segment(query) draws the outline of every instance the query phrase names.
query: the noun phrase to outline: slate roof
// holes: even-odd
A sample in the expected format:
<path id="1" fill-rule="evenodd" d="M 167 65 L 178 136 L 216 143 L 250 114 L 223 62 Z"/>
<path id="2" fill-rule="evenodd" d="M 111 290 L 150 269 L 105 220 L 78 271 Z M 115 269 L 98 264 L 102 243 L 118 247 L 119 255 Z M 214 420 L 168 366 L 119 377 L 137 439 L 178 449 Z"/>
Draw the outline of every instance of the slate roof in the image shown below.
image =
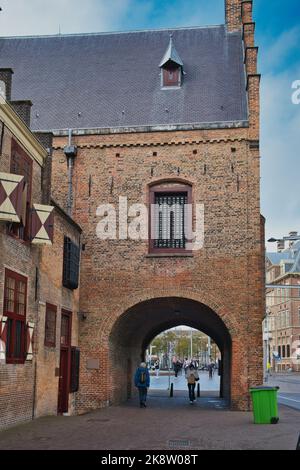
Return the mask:
<path id="1" fill-rule="evenodd" d="M 14 69 L 12 100 L 28 99 L 33 102 L 31 126 L 33 130 L 52 130 L 140 126 L 151 126 L 175 124 L 223 123 L 233 121 L 244 121 L 248 119 L 244 65 L 241 33 L 227 33 L 224 25 L 213 27 L 116 33 L 109 33 L 32 37 L 0 38 L 0 67 Z M 182 87 L 178 89 L 162 90 L 159 65 L 169 43 L 171 32 L 186 73 Z"/>
<path id="2" fill-rule="evenodd" d="M 280 253 L 267 253 L 266 255 L 269 260 L 270 260 L 271 264 L 275 265 L 279 265 L 282 260 L 284 260 L 288 261 L 288 260 L 292 261 L 292 254 L 289 252 L 282 252 Z"/>
<path id="3" fill-rule="evenodd" d="M 294 243 L 292 247 L 288 248 L 282 252 L 280 253 L 267 253 L 266 255 L 267 257 L 273 265 L 280 265 L 281 261 L 291 262 L 292 266 L 288 268 L 288 272 L 293 273 L 299 273 L 300 271 L 300 241 L 298 241 Z"/>

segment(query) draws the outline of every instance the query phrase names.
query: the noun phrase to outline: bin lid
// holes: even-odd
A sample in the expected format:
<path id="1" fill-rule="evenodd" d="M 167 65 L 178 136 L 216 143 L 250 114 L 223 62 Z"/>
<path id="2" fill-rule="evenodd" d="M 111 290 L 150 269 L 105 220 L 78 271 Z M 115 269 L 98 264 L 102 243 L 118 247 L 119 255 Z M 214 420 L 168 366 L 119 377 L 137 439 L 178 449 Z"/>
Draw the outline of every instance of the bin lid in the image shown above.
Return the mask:
<path id="1" fill-rule="evenodd" d="M 250 390 L 250 392 L 263 391 L 267 390 L 272 391 L 277 391 L 281 388 L 277 386 L 255 386 L 257 387 L 252 387 Z"/>

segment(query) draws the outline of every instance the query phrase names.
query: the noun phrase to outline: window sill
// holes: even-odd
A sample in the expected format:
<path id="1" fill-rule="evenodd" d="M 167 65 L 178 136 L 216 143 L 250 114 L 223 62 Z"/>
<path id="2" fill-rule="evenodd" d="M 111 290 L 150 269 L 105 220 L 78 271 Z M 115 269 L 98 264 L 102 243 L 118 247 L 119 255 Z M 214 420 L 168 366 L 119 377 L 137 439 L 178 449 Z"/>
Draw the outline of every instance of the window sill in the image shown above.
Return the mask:
<path id="1" fill-rule="evenodd" d="M 29 246 L 31 245 L 29 240 L 27 239 L 25 240 L 12 233 L 8 232 L 7 231 L 6 235 L 15 240 L 21 244 L 25 246 Z"/>
<path id="2" fill-rule="evenodd" d="M 145 256 L 147 258 L 177 258 L 175 257 L 182 258 L 190 258 L 194 256 L 193 253 L 189 252 L 185 253 L 150 253 Z"/>
<path id="3" fill-rule="evenodd" d="M 22 360 L 15 359 L 17 360 L 9 359 L 7 357 L 6 362 L 6 364 L 9 365 L 24 365 L 26 362 L 26 360 L 20 359 Z"/>
<path id="4" fill-rule="evenodd" d="M 48 343 L 46 344 L 45 342 L 44 345 L 45 348 L 55 350 L 56 348 L 56 344 L 50 343 L 52 344 Z"/>

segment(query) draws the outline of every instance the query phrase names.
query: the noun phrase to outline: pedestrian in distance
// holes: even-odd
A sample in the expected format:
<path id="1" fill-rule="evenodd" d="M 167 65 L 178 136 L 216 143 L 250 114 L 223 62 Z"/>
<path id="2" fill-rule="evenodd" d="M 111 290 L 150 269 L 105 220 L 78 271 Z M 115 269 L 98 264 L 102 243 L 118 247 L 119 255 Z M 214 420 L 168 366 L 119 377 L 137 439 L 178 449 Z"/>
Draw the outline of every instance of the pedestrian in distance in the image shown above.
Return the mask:
<path id="1" fill-rule="evenodd" d="M 140 408 L 146 408 L 147 392 L 150 385 L 150 376 L 149 371 L 145 362 L 142 362 L 138 368 L 137 368 L 134 379 L 135 385 L 138 389 L 139 392 Z"/>
<path id="2" fill-rule="evenodd" d="M 185 373 L 187 369 L 190 363 L 190 362 L 187 357 L 184 359 L 183 366 Z"/>
<path id="3" fill-rule="evenodd" d="M 158 359 L 155 363 L 155 372 L 157 379 L 159 376 L 159 363 Z"/>
<path id="4" fill-rule="evenodd" d="M 212 363 L 211 363 L 208 365 L 209 379 L 212 379 L 213 377 L 214 368 Z"/>
<path id="5" fill-rule="evenodd" d="M 179 360 L 177 360 L 174 364 L 173 366 L 174 368 L 175 377 L 178 377 L 178 374 L 181 368 L 181 364 Z"/>
<path id="6" fill-rule="evenodd" d="M 191 362 L 187 368 L 185 372 L 185 376 L 187 381 L 189 393 L 189 399 L 191 404 L 192 404 L 196 401 L 195 394 L 195 388 L 196 384 L 199 380 L 199 376 L 198 371 L 193 362 Z"/>

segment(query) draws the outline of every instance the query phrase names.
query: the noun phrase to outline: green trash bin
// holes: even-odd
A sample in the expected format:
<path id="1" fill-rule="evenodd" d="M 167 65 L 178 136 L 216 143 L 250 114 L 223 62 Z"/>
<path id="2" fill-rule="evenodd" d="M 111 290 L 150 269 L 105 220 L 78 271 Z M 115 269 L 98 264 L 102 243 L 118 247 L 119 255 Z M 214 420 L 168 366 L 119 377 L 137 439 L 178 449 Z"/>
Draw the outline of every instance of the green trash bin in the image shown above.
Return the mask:
<path id="1" fill-rule="evenodd" d="M 277 392 L 278 394 L 279 387 L 272 387 L 263 386 L 259 387 L 254 387 L 250 389 L 250 392 L 252 397 L 254 420 L 254 424 L 277 424 L 279 420 L 278 411 Z"/>

